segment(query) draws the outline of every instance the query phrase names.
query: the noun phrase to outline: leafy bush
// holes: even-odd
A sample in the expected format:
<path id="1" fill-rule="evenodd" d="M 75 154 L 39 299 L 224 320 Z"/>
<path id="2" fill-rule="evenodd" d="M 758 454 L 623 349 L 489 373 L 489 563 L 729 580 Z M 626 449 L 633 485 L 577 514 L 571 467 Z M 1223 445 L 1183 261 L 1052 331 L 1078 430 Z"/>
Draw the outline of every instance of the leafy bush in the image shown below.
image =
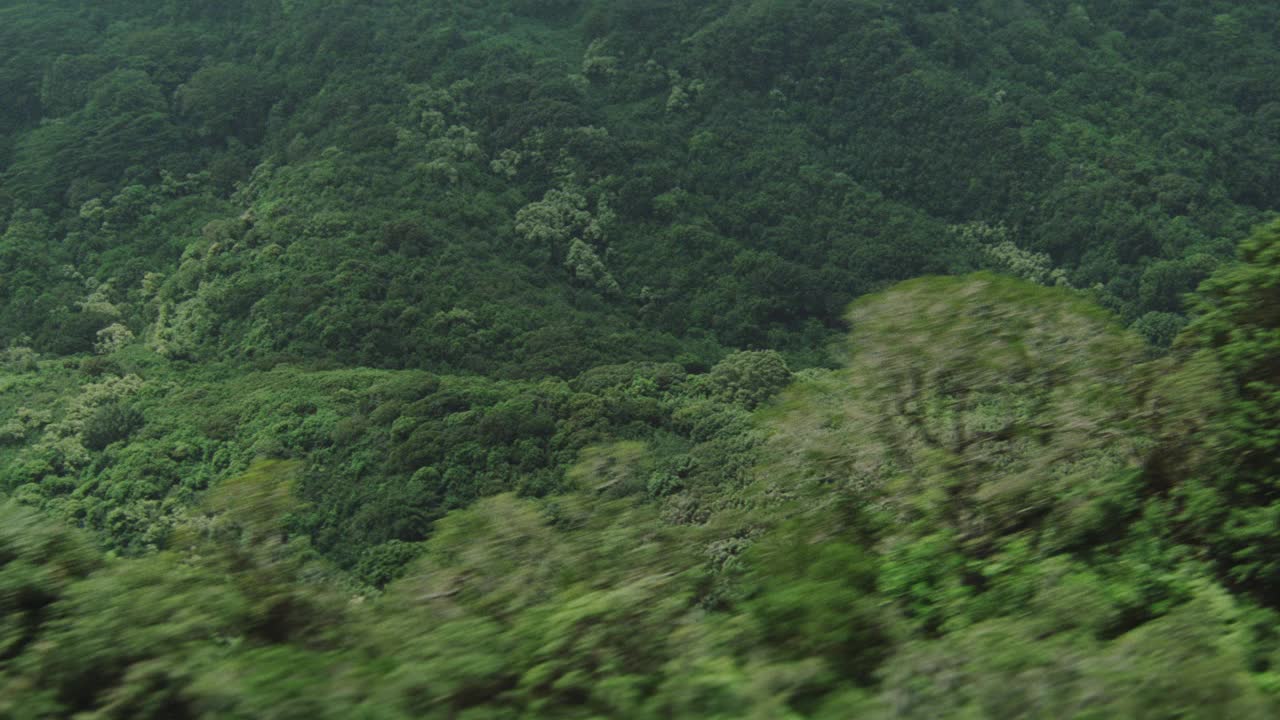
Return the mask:
<path id="1" fill-rule="evenodd" d="M 98 407 L 86 421 L 82 432 L 84 445 L 91 450 L 99 451 L 104 449 L 110 444 L 127 439 L 132 434 L 143 426 L 145 420 L 141 412 L 127 403 L 120 401 L 112 401 Z"/>

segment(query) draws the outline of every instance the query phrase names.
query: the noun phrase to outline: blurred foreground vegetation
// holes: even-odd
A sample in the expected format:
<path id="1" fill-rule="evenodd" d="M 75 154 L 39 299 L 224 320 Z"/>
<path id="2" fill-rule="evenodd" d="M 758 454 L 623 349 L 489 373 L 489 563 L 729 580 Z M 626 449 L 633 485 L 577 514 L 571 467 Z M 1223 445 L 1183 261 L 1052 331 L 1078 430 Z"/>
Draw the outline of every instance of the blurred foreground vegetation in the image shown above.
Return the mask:
<path id="1" fill-rule="evenodd" d="M 473 0 L 469 2 L 0 1 L 0 493 L 0 718 L 156 718 L 1272 718 L 1280 711 L 1280 92 L 1275 72 L 1280 11 L 1266 3 L 791 0 Z"/>
<path id="2" fill-rule="evenodd" d="M 1277 363 L 1278 314 L 1255 311 L 1280 282 L 1280 224 L 1245 242 L 1246 262 L 1214 277 L 1195 302 L 1200 310 L 1172 355 L 1145 361 L 1143 341 L 1079 295 L 990 274 L 909 281 L 854 305 L 848 362 L 841 369 L 791 372 L 774 352 L 738 353 L 697 377 L 663 365 L 616 366 L 531 389 L 519 417 L 544 402 L 549 448 L 585 447 L 546 497 L 502 490 L 514 446 L 483 435 L 504 404 L 457 411 L 402 432 L 378 423 L 370 396 L 426 408 L 460 388 L 427 374 L 391 382 L 374 370 L 235 378 L 240 409 L 317 382 L 336 403 L 301 413 L 287 400 L 263 411 L 287 450 L 318 441 L 305 460 L 258 459 L 189 503 L 181 490 L 160 503 L 77 489 L 53 509 L 107 519 L 104 537 L 130 551 L 127 521 L 159 511 L 140 534 L 154 549 L 128 560 L 95 548 L 88 537 L 11 503 L 0 510 L 0 585 L 5 621 L 0 707 L 10 717 L 499 717 L 1240 717 L 1273 718 L 1280 689 L 1272 519 L 1279 509 L 1264 485 L 1275 472 L 1276 385 L 1254 377 L 1260 363 Z M 446 474 L 393 483 L 399 437 L 449 435 L 460 439 L 444 446 L 489 448 L 483 500 L 457 494 Z M 180 478 L 198 477 L 210 464 L 171 457 L 181 442 L 157 420 L 140 428 Z M 585 444 L 592 414 L 631 416 L 632 439 Z M 190 457 L 237 457 L 234 438 L 212 452 L 192 442 Z M 330 478 L 367 467 L 372 483 L 334 483 Z M 139 400 L 142 416 L 160 418 L 173 407 Z M 348 502 L 362 508 L 345 524 L 335 520 Z M 557 417 L 557 398 L 574 412 Z"/>

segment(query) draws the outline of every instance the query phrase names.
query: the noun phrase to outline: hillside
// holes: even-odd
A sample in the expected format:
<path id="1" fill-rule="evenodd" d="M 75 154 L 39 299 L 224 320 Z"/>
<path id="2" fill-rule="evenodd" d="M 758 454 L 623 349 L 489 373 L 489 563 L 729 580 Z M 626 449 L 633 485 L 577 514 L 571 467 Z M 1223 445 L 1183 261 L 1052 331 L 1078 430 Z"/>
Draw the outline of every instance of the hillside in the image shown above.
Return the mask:
<path id="1" fill-rule="evenodd" d="M 472 0 L 468 2 L 0 0 L 0 495 L 0 715 L 16 718 L 762 718 L 1272 718 L 1280 701 L 1280 503 L 1280 221 L 1280 9 L 1267 3 L 801 0 Z"/>

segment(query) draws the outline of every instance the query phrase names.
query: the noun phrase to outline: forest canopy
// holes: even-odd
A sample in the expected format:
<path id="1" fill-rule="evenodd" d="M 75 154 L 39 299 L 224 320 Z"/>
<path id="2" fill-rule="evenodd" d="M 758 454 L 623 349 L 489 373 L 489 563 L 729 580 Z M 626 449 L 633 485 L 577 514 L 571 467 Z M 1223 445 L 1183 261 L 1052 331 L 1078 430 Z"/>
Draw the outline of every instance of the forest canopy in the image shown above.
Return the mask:
<path id="1" fill-rule="evenodd" d="M 0 0 L 0 716 L 16 718 L 1040 718 L 1268 718 L 1280 704 L 1280 219 L 1280 6 L 1262 2 L 999 0 L 526 0 L 410 1 Z"/>

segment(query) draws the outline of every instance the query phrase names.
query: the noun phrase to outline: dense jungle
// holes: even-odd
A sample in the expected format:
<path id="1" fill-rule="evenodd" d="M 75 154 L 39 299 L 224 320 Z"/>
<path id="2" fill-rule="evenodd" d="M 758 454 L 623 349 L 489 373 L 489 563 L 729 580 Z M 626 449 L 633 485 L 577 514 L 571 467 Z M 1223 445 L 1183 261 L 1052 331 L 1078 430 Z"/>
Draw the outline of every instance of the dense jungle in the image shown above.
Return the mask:
<path id="1" fill-rule="evenodd" d="M 0 717 L 16 720 L 358 720 L 559 718 L 1253 720 L 1280 716 L 1280 5 L 1243 0 L 0 0 Z"/>

